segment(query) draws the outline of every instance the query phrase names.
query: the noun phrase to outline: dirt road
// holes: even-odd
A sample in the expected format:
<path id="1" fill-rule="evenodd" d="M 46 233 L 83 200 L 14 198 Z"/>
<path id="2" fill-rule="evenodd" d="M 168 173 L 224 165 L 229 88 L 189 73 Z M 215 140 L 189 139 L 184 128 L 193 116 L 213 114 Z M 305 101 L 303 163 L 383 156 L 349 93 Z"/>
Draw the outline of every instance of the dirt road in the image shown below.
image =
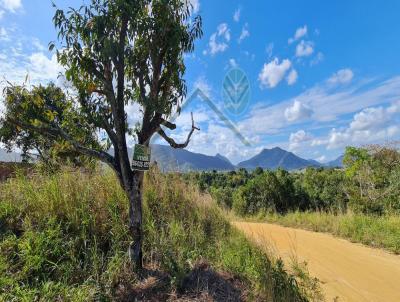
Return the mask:
<path id="1" fill-rule="evenodd" d="M 331 301 L 338 297 L 336 301 L 367 301 L 400 302 L 400 257 L 381 250 L 371 248 L 357 244 L 325 234 L 296 229 L 282 227 L 277 225 L 262 223 L 235 222 L 234 224 L 260 245 L 272 247 L 284 261 L 291 261 L 294 254 L 298 261 L 306 261 L 311 275 L 317 277 L 321 282 L 327 301 Z"/>

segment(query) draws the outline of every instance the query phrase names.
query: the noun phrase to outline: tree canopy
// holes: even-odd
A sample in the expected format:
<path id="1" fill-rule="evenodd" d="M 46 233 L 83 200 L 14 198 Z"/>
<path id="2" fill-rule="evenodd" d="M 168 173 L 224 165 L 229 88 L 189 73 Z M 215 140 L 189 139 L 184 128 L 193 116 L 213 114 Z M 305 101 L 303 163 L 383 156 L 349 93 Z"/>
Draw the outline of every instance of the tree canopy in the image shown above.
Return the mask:
<path id="1" fill-rule="evenodd" d="M 131 169 L 128 153 L 127 137 L 132 135 L 136 143 L 148 146 L 153 135 L 158 134 L 174 148 L 186 148 L 196 128 L 192 115 L 192 126 L 187 138 L 183 143 L 178 143 L 168 135 L 164 128 L 173 130 L 177 127 L 169 120 L 174 113 L 180 113 L 182 103 L 187 92 L 184 76 L 185 71 L 184 54 L 194 50 L 194 41 L 202 35 L 202 24 L 200 16 L 191 16 L 191 4 L 185 0 L 91 0 L 90 4 L 84 5 L 77 9 L 71 8 L 67 11 L 56 9 L 53 20 L 58 33 L 58 43 L 53 42 L 49 44 L 50 51 L 56 48 L 58 62 L 63 66 L 65 79 L 72 85 L 67 97 L 53 86 L 28 88 L 19 86 L 9 86 L 5 92 L 8 104 L 6 108 L 8 119 L 15 127 L 35 132 L 37 136 L 29 138 L 44 138 L 46 144 L 56 142 L 71 147 L 78 153 L 98 159 L 109 165 L 115 172 L 130 201 L 130 216 L 129 227 L 132 234 L 133 242 L 129 252 L 137 266 L 141 268 L 142 216 L 142 198 L 143 172 Z M 135 125 L 130 125 L 126 108 L 133 103 L 139 104 L 142 119 Z M 107 133 L 107 142 L 103 145 L 94 134 L 102 130 Z M 109 146 L 113 148 L 114 155 L 108 153 Z M 22 118 L 18 118 L 19 109 L 23 111 Z"/>

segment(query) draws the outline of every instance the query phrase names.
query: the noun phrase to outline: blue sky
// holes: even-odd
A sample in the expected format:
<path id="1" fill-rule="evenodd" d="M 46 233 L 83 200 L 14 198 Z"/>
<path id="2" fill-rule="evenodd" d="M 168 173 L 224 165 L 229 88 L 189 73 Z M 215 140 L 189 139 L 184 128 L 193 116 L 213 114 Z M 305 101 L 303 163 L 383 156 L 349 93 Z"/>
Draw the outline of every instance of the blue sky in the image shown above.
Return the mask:
<path id="1" fill-rule="evenodd" d="M 248 140 L 252 146 L 245 146 L 205 103 L 198 99 L 189 105 L 178 119 L 178 130 L 172 135 L 177 139 L 184 139 L 190 125 L 190 111 L 194 112 L 195 119 L 200 127 L 190 144 L 189 150 L 213 155 L 218 152 L 225 155 L 235 163 L 256 154 L 264 148 L 279 146 L 304 157 L 325 161 L 335 158 L 342 153 L 346 145 L 361 145 L 371 143 L 382 143 L 400 138 L 400 37 L 400 2 L 395 0 L 374 1 L 227 1 L 192 0 L 194 11 L 202 16 L 204 35 L 196 44 L 196 51 L 186 57 L 187 71 L 186 77 L 189 93 L 199 87 L 235 125 Z M 0 0 L 0 77 L 16 82 L 22 82 L 28 72 L 31 83 L 37 83 L 55 80 L 60 69 L 53 54 L 46 50 L 48 43 L 57 37 L 51 20 L 54 11 L 49 0 Z M 222 85 L 225 75 L 233 68 L 241 68 L 249 79 L 251 95 L 247 110 L 239 115 L 230 114 L 226 109 L 222 96 Z M 78 6 L 82 1 L 54 0 L 58 6 Z M 137 107 L 131 105 L 128 109 L 133 122 L 137 117 Z"/>

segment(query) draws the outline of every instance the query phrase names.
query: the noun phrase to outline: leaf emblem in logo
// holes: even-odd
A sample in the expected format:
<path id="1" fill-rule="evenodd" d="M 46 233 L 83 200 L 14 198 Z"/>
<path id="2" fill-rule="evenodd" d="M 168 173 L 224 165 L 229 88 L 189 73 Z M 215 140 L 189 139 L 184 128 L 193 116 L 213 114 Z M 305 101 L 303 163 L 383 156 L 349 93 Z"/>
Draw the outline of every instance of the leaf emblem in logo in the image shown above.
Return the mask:
<path id="1" fill-rule="evenodd" d="M 248 79 L 245 73 L 241 69 L 235 68 L 229 71 L 226 75 L 223 82 L 223 88 L 222 93 L 225 104 L 226 109 L 231 113 L 237 115 L 242 113 L 246 109 L 249 102 L 250 96 L 250 84 Z"/>

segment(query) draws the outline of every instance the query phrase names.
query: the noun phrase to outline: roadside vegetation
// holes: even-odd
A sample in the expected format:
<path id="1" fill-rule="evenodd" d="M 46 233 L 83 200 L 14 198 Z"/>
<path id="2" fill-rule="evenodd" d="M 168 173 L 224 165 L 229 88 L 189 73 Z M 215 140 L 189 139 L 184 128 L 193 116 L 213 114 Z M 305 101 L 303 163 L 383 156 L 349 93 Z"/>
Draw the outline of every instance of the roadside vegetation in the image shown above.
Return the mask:
<path id="1" fill-rule="evenodd" d="M 384 248 L 396 253 L 400 253 L 400 152 L 392 146 L 370 146 L 361 148 L 347 147 L 344 159 L 344 169 L 323 168 L 308 168 L 303 171 L 290 172 L 279 169 L 275 171 L 263 171 L 260 167 L 251 172 L 242 169 L 226 173 L 209 172 L 193 173 L 185 177 L 197 183 L 200 189 L 209 192 L 216 200 L 220 206 L 240 217 L 246 219 L 272 222 L 290 226 L 331 233 L 349 239 L 353 241 Z"/>
<path id="2" fill-rule="evenodd" d="M 280 260 L 270 260 L 266 254 L 245 239 L 243 235 L 232 227 L 209 196 L 202 194 L 193 186 L 186 185 L 177 174 L 162 175 L 155 168 L 145 177 L 144 205 L 144 256 L 145 270 L 140 274 L 134 273 L 127 251 L 131 240 L 128 228 L 128 201 L 115 176 L 111 171 L 98 170 L 91 172 L 64 170 L 54 173 L 32 172 L 28 177 L 18 172 L 16 178 L 11 178 L 0 184 L 0 301 L 177 301 L 197 300 L 234 301 L 252 300 L 261 301 L 306 301 L 315 297 L 317 283 L 302 272 L 287 273 Z"/>
<path id="3" fill-rule="evenodd" d="M 376 216 L 361 214 L 350 213 L 336 215 L 331 213 L 321 212 L 292 212 L 285 215 L 272 214 L 262 219 L 272 223 L 276 223 L 290 227 L 297 227 L 318 232 L 326 232 L 351 240 L 349 241 L 358 242 L 375 247 L 384 248 L 396 254 L 400 254 L 400 215 L 390 215 Z"/>

